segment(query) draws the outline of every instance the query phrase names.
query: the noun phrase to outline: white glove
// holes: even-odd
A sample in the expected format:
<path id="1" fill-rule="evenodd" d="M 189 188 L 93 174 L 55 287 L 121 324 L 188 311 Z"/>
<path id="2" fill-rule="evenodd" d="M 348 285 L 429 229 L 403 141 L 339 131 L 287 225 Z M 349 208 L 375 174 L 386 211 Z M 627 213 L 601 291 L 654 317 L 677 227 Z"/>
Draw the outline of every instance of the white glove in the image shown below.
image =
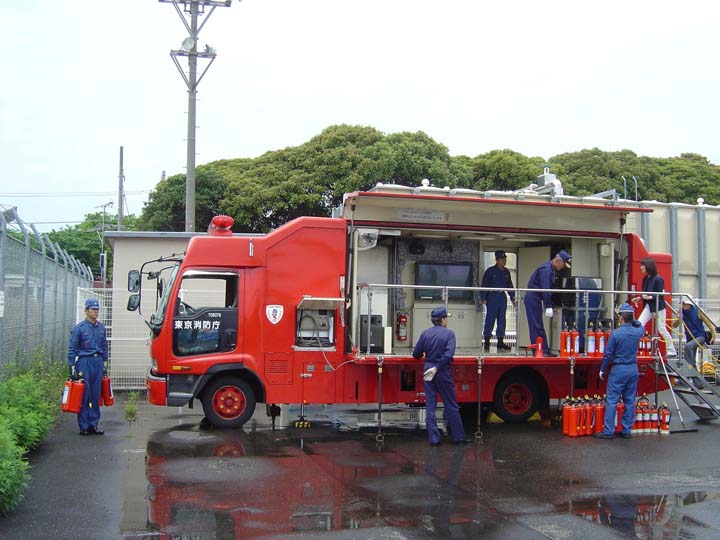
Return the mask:
<path id="1" fill-rule="evenodd" d="M 437 367 L 433 367 L 424 371 L 424 373 L 423 377 L 425 381 L 431 381 L 434 377 L 437 371 Z"/>
<path id="2" fill-rule="evenodd" d="M 604 372 L 600 371 L 599 374 L 599 376 L 600 380 L 604 380 Z"/>
<path id="3" fill-rule="evenodd" d="M 551 308 L 546 308 L 545 311 L 545 316 L 548 318 L 552 318 L 553 316 L 553 309 Z"/>

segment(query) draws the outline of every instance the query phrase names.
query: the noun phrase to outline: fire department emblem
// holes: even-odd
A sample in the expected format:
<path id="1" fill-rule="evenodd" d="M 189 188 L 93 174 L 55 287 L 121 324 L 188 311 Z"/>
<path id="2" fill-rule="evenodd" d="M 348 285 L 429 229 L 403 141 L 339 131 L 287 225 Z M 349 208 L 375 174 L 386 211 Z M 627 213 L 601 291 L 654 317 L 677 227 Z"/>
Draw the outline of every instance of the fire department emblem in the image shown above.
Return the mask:
<path id="1" fill-rule="evenodd" d="M 269 321 L 273 324 L 278 324 L 283 317 L 284 309 L 282 305 L 266 305 L 266 315 Z"/>

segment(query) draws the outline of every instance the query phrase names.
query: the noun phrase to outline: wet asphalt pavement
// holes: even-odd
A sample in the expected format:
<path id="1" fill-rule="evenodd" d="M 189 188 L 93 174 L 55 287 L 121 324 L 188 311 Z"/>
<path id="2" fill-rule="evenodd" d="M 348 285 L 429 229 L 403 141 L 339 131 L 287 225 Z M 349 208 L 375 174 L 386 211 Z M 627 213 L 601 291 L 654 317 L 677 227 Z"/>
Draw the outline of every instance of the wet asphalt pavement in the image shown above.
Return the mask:
<path id="1" fill-rule="evenodd" d="M 137 423 L 126 423 L 121 403 L 102 412 L 106 436 L 79 437 L 74 416 L 66 415 L 45 444 L 32 455 L 32 480 L 23 503 L 12 515 L 0 519 L 0 539 L 136 540 L 327 539 L 575 539 L 720 539 L 720 423 L 687 422 L 699 432 L 668 435 L 641 435 L 629 440 L 572 439 L 538 423 L 519 425 L 495 424 L 483 426 L 483 442 L 470 446 L 429 448 L 424 431 L 416 428 L 417 410 L 385 409 L 385 444 L 377 446 L 371 408 L 317 407 L 309 409 L 310 429 L 270 430 L 269 420 L 260 414 L 242 431 L 215 430 L 204 425 L 200 411 L 159 408 L 140 403 Z M 467 424 L 468 435 L 475 425 Z"/>

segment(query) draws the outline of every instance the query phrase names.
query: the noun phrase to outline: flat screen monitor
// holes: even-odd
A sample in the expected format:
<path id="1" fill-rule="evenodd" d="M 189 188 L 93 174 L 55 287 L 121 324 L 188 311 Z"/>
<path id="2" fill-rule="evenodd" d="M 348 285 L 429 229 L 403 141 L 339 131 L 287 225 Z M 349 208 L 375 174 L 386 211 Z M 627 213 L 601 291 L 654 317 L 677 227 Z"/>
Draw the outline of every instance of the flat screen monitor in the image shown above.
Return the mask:
<path id="1" fill-rule="evenodd" d="M 415 285 L 447 286 L 462 287 L 472 287 L 472 264 L 460 262 L 454 263 L 438 263 L 416 262 Z M 415 289 L 415 299 L 442 300 L 442 289 Z M 449 290 L 449 301 L 472 301 L 473 297 L 472 291 L 466 290 Z"/>

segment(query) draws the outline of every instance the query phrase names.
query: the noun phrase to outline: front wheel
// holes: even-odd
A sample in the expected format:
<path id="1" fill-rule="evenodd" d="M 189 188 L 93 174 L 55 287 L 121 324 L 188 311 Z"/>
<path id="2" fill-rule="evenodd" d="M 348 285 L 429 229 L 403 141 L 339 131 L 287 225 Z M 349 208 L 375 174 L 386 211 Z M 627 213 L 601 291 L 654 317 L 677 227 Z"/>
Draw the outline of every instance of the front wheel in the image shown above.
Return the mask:
<path id="1" fill-rule="evenodd" d="M 253 390 L 245 380 L 236 376 L 223 376 L 212 381 L 203 391 L 201 402 L 205 416 L 212 425 L 222 428 L 239 428 L 249 420 L 255 410 L 256 400 Z"/>
<path id="2" fill-rule="evenodd" d="M 540 400 L 540 393 L 535 379 L 529 376 L 517 374 L 518 375 L 511 375 L 499 381 L 495 389 L 494 396 L 494 406 L 496 414 L 505 421 L 512 422 L 523 422 L 530 418 L 538 409 Z"/>

